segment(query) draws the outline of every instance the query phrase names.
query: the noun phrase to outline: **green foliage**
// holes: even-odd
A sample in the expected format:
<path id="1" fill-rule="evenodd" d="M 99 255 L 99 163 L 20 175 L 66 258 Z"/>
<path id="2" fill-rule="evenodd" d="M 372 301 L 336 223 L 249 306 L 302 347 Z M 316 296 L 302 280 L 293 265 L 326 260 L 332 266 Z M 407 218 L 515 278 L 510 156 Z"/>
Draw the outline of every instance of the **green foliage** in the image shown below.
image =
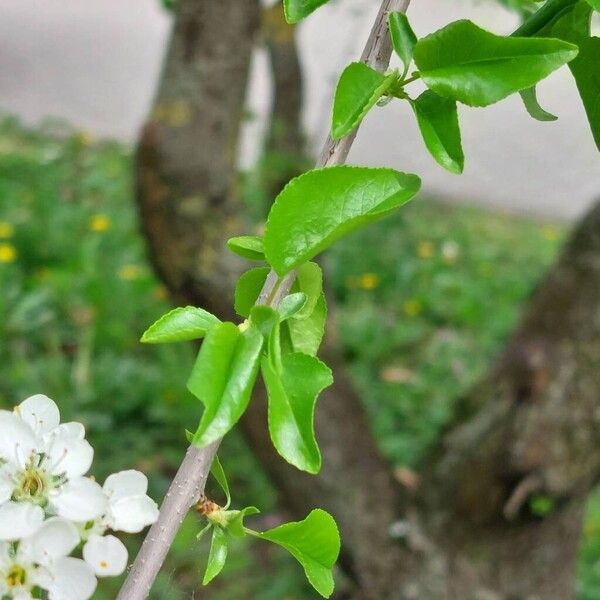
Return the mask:
<path id="1" fill-rule="evenodd" d="M 480 28 L 468 20 L 462 20 L 450 24 L 436 32 L 419 40 L 414 50 L 414 59 L 422 79 L 428 87 L 440 95 L 473 106 L 487 106 L 523 89 L 529 88 L 561 66 L 572 60 L 577 54 L 577 47 L 562 40 L 497 36 Z"/>
<path id="2" fill-rule="evenodd" d="M 293 317 L 281 324 L 281 346 L 285 352 L 299 352 L 311 355 L 316 355 L 324 335 L 327 310 L 325 297 L 322 292 L 317 301 L 311 314 L 301 319 Z"/>
<path id="3" fill-rule="evenodd" d="M 296 278 L 291 291 L 304 293 L 306 297 L 306 302 L 300 311 L 293 316 L 299 320 L 308 317 L 312 314 L 319 299 L 323 291 L 323 275 L 321 267 L 316 263 L 312 262 L 308 262 L 299 266 L 296 271 Z"/>
<path id="4" fill-rule="evenodd" d="M 222 465 L 219 458 L 215 454 L 215 457 L 211 466 L 211 473 L 218 483 L 225 494 L 226 498 L 226 504 L 224 508 L 227 509 L 231 502 L 231 496 L 229 487 L 226 475 Z"/>
<path id="5" fill-rule="evenodd" d="M 225 564 L 228 552 L 228 544 L 226 535 L 224 530 L 218 526 L 214 526 L 210 550 L 207 565 L 202 583 L 206 585 L 221 572 Z"/>
<path id="6" fill-rule="evenodd" d="M 534 86 L 520 91 L 519 93 L 522 99 L 527 111 L 532 118 L 541 121 L 555 121 L 558 117 L 550 113 L 541 107 L 537 99 L 536 87 Z"/>
<path id="7" fill-rule="evenodd" d="M 288 295 L 283 298 L 278 307 L 277 310 L 282 321 L 297 315 L 307 303 L 307 295 L 301 292 L 297 292 Z"/>
<path id="8" fill-rule="evenodd" d="M 456 102 L 440 96 L 430 90 L 425 90 L 415 101 L 411 101 L 423 139 L 427 148 L 436 161 L 443 167 L 454 174 L 461 174 L 464 168 L 464 155 L 462 149 Z"/>
<path id="9" fill-rule="evenodd" d="M 294 24 L 302 20 L 318 8 L 328 2 L 328 0 L 283 0 L 284 13 L 287 23 Z"/>
<path id="10" fill-rule="evenodd" d="M 333 383 L 332 371 L 316 357 L 300 353 L 291 353 L 282 356 L 280 368 L 265 357 L 262 361 L 262 373 L 268 393 L 268 420 L 270 436 L 277 451 L 285 460 L 299 469 L 315 474 L 320 470 L 321 458 L 314 432 L 314 410 L 318 394 Z"/>
<path id="11" fill-rule="evenodd" d="M 187 384 L 189 389 L 206 407 L 192 442 L 199 447 L 205 446 L 226 434 L 239 419 L 248 405 L 258 370 L 260 353 L 263 345 L 263 337 L 257 328 L 250 327 L 243 332 L 232 323 L 224 322 L 214 327 L 206 336 Z"/>
<path id="12" fill-rule="evenodd" d="M 152 324 L 143 334 L 140 341 L 144 343 L 154 344 L 193 340 L 203 338 L 210 329 L 221 321 L 218 318 L 203 309 L 190 306 L 173 309 Z"/>
<path id="13" fill-rule="evenodd" d="M 237 314 L 243 317 L 248 317 L 258 297 L 269 272 L 269 267 L 256 267 L 245 272 L 238 280 L 236 284 L 234 299 L 234 307 Z"/>
<path id="14" fill-rule="evenodd" d="M 249 260 L 264 261 L 264 247 L 262 238 L 258 236 L 237 236 L 239 237 L 230 238 L 227 242 L 227 247 L 236 254 Z"/>
<path id="15" fill-rule="evenodd" d="M 267 260 L 277 273 L 281 276 L 315 256 L 341 237 L 361 226 L 385 216 L 412 198 L 420 188 L 420 179 L 415 175 L 407 174 L 388 169 L 339 166 L 310 171 L 292 180 L 277 197 L 268 217 L 264 239 Z"/>
<path id="16" fill-rule="evenodd" d="M 417 42 L 417 38 L 410 25 L 408 19 L 404 13 L 398 12 L 391 12 L 388 16 L 388 26 L 394 51 L 400 58 L 404 66 L 404 76 L 408 72 L 412 59 L 414 48 Z"/>
<path id="17" fill-rule="evenodd" d="M 288 523 L 258 534 L 260 538 L 273 542 L 283 547 L 298 560 L 304 569 L 307 578 L 311 584 L 322 596 L 327 598 L 333 593 L 334 585 L 332 569 L 337 559 L 340 548 L 340 539 L 336 524 L 332 517 L 326 512 L 320 509 L 315 509 L 302 521 Z"/>
<path id="18" fill-rule="evenodd" d="M 351 132 L 384 94 L 388 93 L 398 78 L 398 74 L 395 72 L 385 75 L 360 62 L 354 62 L 347 66 L 343 72 L 338 82 L 335 93 L 332 117 L 332 130 L 331 134 L 333 139 L 339 139 Z"/>

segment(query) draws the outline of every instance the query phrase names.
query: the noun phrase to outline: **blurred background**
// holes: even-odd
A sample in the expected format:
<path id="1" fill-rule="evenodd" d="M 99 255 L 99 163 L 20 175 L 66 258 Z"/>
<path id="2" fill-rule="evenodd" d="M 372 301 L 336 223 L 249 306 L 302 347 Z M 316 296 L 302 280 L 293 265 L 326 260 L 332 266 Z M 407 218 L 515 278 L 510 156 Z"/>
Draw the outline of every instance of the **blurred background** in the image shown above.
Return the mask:
<path id="1" fill-rule="evenodd" d="M 149 261 L 134 201 L 132 149 L 150 111 L 172 25 L 172 11 L 156 0 L 2 0 L 0 14 L 0 404 L 6 408 L 37 392 L 57 400 L 65 419 L 83 420 L 96 453 L 94 473 L 100 481 L 111 471 L 135 467 L 150 475 L 152 496 L 161 498 L 186 446 L 184 428 L 193 428 L 199 413 L 198 403 L 184 388 L 196 352 L 191 345 L 143 346 L 137 342 L 144 329 L 172 305 L 167 288 L 158 280 Z M 365 121 L 350 156 L 350 163 L 393 166 L 422 175 L 423 194 L 398 214 L 338 244 L 326 257 L 339 331 L 349 372 L 361 395 L 377 442 L 401 481 L 417 475 L 422 461 L 451 415 L 454 402 L 478 381 L 518 318 L 521 305 L 555 257 L 573 221 L 599 196 L 600 162 L 570 73 L 564 68 L 540 85 L 538 95 L 544 107 L 560 117 L 554 124 L 532 121 L 516 97 L 484 110 L 461 111 L 466 170 L 460 178 L 441 170 L 426 153 L 408 108 L 397 103 L 374 111 Z M 275 600 L 314 598 L 295 562 L 274 547 L 237 543 L 223 575 L 206 591 L 198 585 L 208 546 L 195 540 L 199 522 L 193 514 L 186 521 L 151 598 L 172 599 L 194 598 Z M 296 29 L 296 39 L 304 85 L 301 121 L 309 155 L 317 152 L 327 131 L 333 87 L 344 65 L 359 54 L 379 3 L 371 0 L 333 0 Z M 265 41 L 258 41 L 253 55 L 241 139 L 236 148 L 240 196 L 259 228 L 270 170 L 281 167 L 264 149 L 272 107 L 272 77 Z M 414 0 L 409 17 L 419 36 L 464 16 L 496 32 L 508 33 L 518 24 L 519 12 L 490 0 Z M 239 433 L 231 434 L 221 450 L 238 502 L 261 506 L 266 520 L 281 515 L 277 492 Z M 600 599 L 600 496 L 591 496 L 577 574 L 578 598 Z M 118 581 L 105 581 L 94 598 L 113 599 Z M 550 510 L 542 495 L 534 500 L 533 511 Z M 130 539 L 132 555 L 140 539 Z"/>

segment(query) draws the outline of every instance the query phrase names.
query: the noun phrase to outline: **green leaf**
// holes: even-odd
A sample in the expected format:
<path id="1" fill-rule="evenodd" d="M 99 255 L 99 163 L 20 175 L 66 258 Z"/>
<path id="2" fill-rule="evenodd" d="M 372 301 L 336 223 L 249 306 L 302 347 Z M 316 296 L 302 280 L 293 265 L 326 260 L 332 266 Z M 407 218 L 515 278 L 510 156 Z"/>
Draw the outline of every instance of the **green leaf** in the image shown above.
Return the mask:
<path id="1" fill-rule="evenodd" d="M 234 307 L 237 314 L 243 317 L 248 317 L 252 308 L 255 304 L 269 272 L 269 267 L 257 267 L 249 270 L 241 275 L 236 284 L 234 299 Z"/>
<path id="2" fill-rule="evenodd" d="M 302 20 L 318 8 L 329 1 L 327 0 L 283 0 L 284 13 L 286 21 L 290 24 L 294 24 Z"/>
<path id="3" fill-rule="evenodd" d="M 407 16 L 401 12 L 391 12 L 388 16 L 388 25 L 393 47 L 395 52 L 400 58 L 404 66 L 404 75 L 408 72 L 409 67 L 412 60 L 414 47 L 417 42 L 417 38 L 410 25 Z"/>
<path id="4" fill-rule="evenodd" d="M 246 532 L 244 529 L 244 521 L 245 517 L 250 515 L 257 514 L 260 512 L 256 507 L 251 506 L 243 509 L 239 511 L 234 511 L 238 513 L 228 522 L 227 531 L 234 537 L 240 538 L 245 536 Z"/>
<path id="5" fill-rule="evenodd" d="M 464 168 L 464 155 L 462 149 L 456 102 L 438 95 L 430 90 L 426 90 L 416 100 L 411 102 L 422 135 L 426 146 L 436 162 L 449 171 L 456 174 L 462 173 Z"/>
<path id="6" fill-rule="evenodd" d="M 199 447 L 205 446 L 226 434 L 239 419 L 247 407 L 256 378 L 263 341 L 263 337 L 258 329 L 251 327 L 242 333 L 233 323 L 225 322 L 216 326 L 208 333 L 199 353 L 187 386 L 190 391 L 203 402 L 205 409 L 197 430 L 194 435 L 193 443 Z"/>
<path id="7" fill-rule="evenodd" d="M 281 323 L 278 321 L 272 330 L 268 340 L 268 358 L 273 368 L 276 372 L 280 372 L 282 368 L 281 358 L 282 354 L 281 343 Z"/>
<path id="8" fill-rule="evenodd" d="M 523 89 L 529 88 L 577 55 L 577 47 L 561 40 L 544 38 L 527 38 L 498 36 L 484 30 L 467 20 L 462 20 L 453 23 L 418 41 L 414 50 L 414 60 L 426 85 L 440 95 L 473 106 L 487 106 Z"/>
<path id="9" fill-rule="evenodd" d="M 283 353 L 298 352 L 311 355 L 316 355 L 324 335 L 327 312 L 326 300 L 323 292 L 319 298 L 313 311 L 310 316 L 302 319 L 291 318 L 281 324 L 281 345 Z"/>
<path id="10" fill-rule="evenodd" d="M 206 525 L 200 530 L 196 536 L 196 539 L 199 540 L 202 538 L 213 525 L 212 522 L 210 522 Z"/>
<path id="11" fill-rule="evenodd" d="M 547 111 L 541 107 L 537 99 L 536 87 L 534 86 L 519 92 L 525 107 L 529 115 L 533 118 L 539 121 L 555 121 L 558 117 Z"/>
<path id="12" fill-rule="evenodd" d="M 316 262 L 308 262 L 299 266 L 296 271 L 296 278 L 292 287 L 292 291 L 305 293 L 307 301 L 300 311 L 294 316 L 298 319 L 302 319 L 311 315 L 320 297 L 323 290 L 323 275 L 321 267 Z"/>
<path id="13" fill-rule="evenodd" d="M 211 473 L 216 480 L 219 484 L 225 494 L 226 498 L 226 503 L 224 507 L 224 511 L 228 508 L 231 502 L 231 498 L 230 491 L 225 473 L 222 465 L 218 457 L 216 454 L 211 467 Z"/>
<path id="14" fill-rule="evenodd" d="M 415 175 L 403 173 L 391 169 L 359 167 L 337 166 L 309 171 L 292 180 L 278 195 L 268 217 L 264 239 L 266 258 L 280 277 L 315 256 L 339 238 L 361 226 L 385 216 L 412 198 L 420 188 L 420 179 Z"/>
<path id="15" fill-rule="evenodd" d="M 296 292 L 286 296 L 282 299 L 277 308 L 281 320 L 285 320 L 293 316 L 296 316 L 303 308 L 307 302 L 307 295 L 301 292 Z"/>
<path id="16" fill-rule="evenodd" d="M 213 533 L 210 551 L 209 553 L 208 562 L 202 584 L 206 585 L 220 573 L 226 562 L 228 547 L 226 534 L 222 528 L 215 526 L 213 529 Z"/>
<path id="17" fill-rule="evenodd" d="M 280 316 L 275 310 L 268 306 L 254 306 L 250 312 L 250 319 L 253 325 L 257 327 L 265 338 L 269 337 L 274 326 L 279 322 Z"/>
<path id="18" fill-rule="evenodd" d="M 258 236 L 237 236 L 239 237 L 230 238 L 227 242 L 227 246 L 231 251 L 240 256 L 247 259 L 260 261 L 264 260 L 264 247 L 262 238 Z"/>
<path id="19" fill-rule="evenodd" d="M 339 139 L 345 136 L 357 126 L 367 113 L 390 88 L 398 78 L 398 74 L 394 72 L 385 75 L 360 62 L 354 62 L 347 66 L 343 72 L 338 82 L 335 93 L 332 118 L 332 139 Z"/>
<path id="20" fill-rule="evenodd" d="M 147 329 L 142 336 L 141 342 L 154 344 L 159 343 L 166 343 L 198 339 L 204 337 L 209 330 L 216 325 L 221 322 L 218 318 L 203 309 L 191 306 L 186 306 L 172 310 L 160 318 Z"/>
<path id="21" fill-rule="evenodd" d="M 600 37 L 592 37 L 582 40 L 579 44 L 580 52 L 578 56 L 569 66 L 573 75 L 587 115 L 588 121 L 597 147 L 600 151 Z"/>
<path id="22" fill-rule="evenodd" d="M 267 358 L 263 357 L 261 367 L 268 394 L 268 422 L 271 439 L 277 451 L 285 460 L 299 469 L 314 474 L 320 470 L 321 458 L 314 432 L 314 411 L 317 397 L 321 391 L 333 383 L 332 371 L 316 357 L 300 353 L 292 353 L 282 356 L 281 369 L 278 373 Z"/>
<path id="23" fill-rule="evenodd" d="M 600 12 L 600 0 L 587 0 L 588 4 L 595 10 Z"/>
<path id="24" fill-rule="evenodd" d="M 268 540 L 285 548 L 303 567 L 308 580 L 318 593 L 327 598 L 333 593 L 334 585 L 332 570 L 339 554 L 340 546 L 340 539 L 338 530 L 334 520 L 328 513 L 320 509 L 314 509 L 304 520 L 297 522 L 291 522 L 258 534 L 260 538 Z"/>

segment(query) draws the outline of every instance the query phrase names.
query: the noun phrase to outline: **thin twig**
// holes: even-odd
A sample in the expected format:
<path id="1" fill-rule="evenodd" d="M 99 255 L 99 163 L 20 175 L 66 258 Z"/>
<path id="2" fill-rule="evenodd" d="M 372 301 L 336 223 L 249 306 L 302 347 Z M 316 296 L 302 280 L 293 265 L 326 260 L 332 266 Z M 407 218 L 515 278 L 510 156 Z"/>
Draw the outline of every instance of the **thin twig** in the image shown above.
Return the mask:
<path id="1" fill-rule="evenodd" d="M 202 448 L 190 446 L 168 490 L 160 510 L 159 517 L 149 531 L 122 587 L 116 600 L 144 600 L 148 595 L 155 578 L 162 565 L 175 536 L 184 518 L 191 507 L 196 503 L 203 492 L 213 459 L 220 444 L 220 440 Z M 391 53 L 391 44 L 387 30 L 387 14 L 392 11 L 406 11 L 410 0 L 383 0 L 360 60 L 382 72 L 388 68 Z M 356 134 L 356 129 L 347 136 L 337 141 L 328 138 L 316 166 L 320 167 L 344 164 Z M 275 273 L 270 272 L 256 303 L 275 306 L 289 291 L 294 281 L 295 274 L 289 274 L 277 285 L 278 279 Z"/>

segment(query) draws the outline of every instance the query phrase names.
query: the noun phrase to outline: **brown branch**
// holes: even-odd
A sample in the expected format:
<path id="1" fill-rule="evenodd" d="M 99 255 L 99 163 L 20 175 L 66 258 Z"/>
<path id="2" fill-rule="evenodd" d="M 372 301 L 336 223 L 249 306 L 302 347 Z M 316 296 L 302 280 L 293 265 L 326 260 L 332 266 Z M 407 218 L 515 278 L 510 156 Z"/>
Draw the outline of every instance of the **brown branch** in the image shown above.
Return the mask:
<path id="1" fill-rule="evenodd" d="M 216 442 L 202 449 L 191 445 L 168 491 L 161 507 L 159 516 L 147 535 L 128 575 L 118 595 L 116 600 L 142 600 L 148 596 L 151 587 L 178 530 L 189 508 L 195 504 L 204 490 L 211 464 L 220 442 Z M 406 10 L 410 0 L 383 0 L 375 22 L 363 51 L 362 59 L 372 67 L 381 70 L 386 69 L 391 53 L 391 46 L 387 32 L 387 13 L 396 10 Z M 329 166 L 344 163 L 356 135 L 356 131 L 338 141 L 328 140 L 316 166 Z M 276 292 L 278 297 L 291 287 L 294 277 L 287 277 Z M 270 290 L 262 290 L 260 298 L 270 296 Z M 274 285 L 272 274 L 265 285 Z"/>

